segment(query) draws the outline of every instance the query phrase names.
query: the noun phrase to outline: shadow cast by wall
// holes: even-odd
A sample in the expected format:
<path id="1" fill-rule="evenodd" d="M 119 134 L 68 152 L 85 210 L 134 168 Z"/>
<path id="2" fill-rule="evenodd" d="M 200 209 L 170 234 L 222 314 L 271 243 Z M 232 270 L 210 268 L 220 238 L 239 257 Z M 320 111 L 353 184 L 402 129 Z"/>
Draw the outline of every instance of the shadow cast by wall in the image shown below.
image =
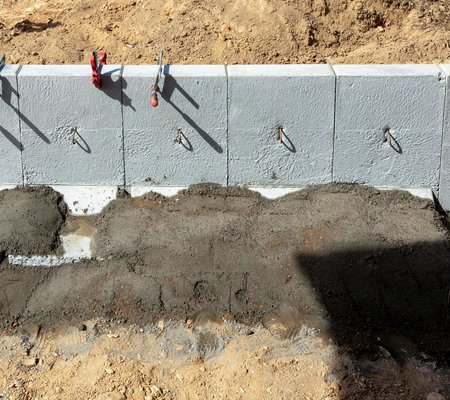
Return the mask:
<path id="1" fill-rule="evenodd" d="M 370 248 L 352 251 L 337 251 L 326 254 L 315 253 L 297 255 L 299 273 L 310 282 L 316 293 L 321 304 L 326 308 L 331 325 L 331 333 L 341 345 L 348 346 L 356 350 L 359 344 L 357 338 L 364 332 L 376 332 L 378 336 L 384 332 L 396 332 L 414 341 L 421 350 L 434 356 L 441 363 L 446 364 L 450 361 L 449 306 L 450 276 L 449 241 L 425 242 L 406 245 L 394 248 Z M 423 337 L 434 334 L 439 340 L 435 341 L 422 341 Z"/>

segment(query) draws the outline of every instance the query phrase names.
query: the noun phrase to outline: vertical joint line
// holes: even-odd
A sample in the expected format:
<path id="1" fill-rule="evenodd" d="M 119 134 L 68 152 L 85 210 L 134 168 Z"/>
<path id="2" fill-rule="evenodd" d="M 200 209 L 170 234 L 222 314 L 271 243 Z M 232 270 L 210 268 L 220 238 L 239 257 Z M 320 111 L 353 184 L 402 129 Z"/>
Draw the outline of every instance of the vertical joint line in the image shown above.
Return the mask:
<path id="1" fill-rule="evenodd" d="M 230 186 L 229 185 L 229 167 L 230 163 L 229 156 L 229 110 L 230 106 L 229 89 L 229 79 L 227 65 L 225 65 L 226 78 L 227 82 L 227 90 L 226 111 L 226 187 Z"/>
<path id="2" fill-rule="evenodd" d="M 126 175 L 125 154 L 125 142 L 124 121 L 124 88 L 123 79 L 124 65 L 121 65 L 120 81 L 121 89 L 121 120 L 122 128 L 121 126 L 122 132 L 122 150 L 123 180 L 123 184 L 125 190 L 126 188 Z"/>
<path id="3" fill-rule="evenodd" d="M 23 141 L 22 124 L 22 120 L 20 108 L 20 95 L 19 82 L 18 77 L 21 71 L 23 66 L 21 65 L 20 65 L 18 70 L 15 75 L 17 92 L 17 109 L 18 121 L 19 129 L 20 151 L 20 161 L 21 165 L 22 185 L 24 188 L 25 184 L 25 174 L 24 163 L 23 154 L 24 148 Z"/>
<path id="4" fill-rule="evenodd" d="M 332 149 L 331 170 L 331 182 L 335 182 L 335 151 L 336 133 L 336 129 L 337 109 L 337 105 L 338 97 L 337 99 L 338 91 L 338 85 L 336 72 L 331 64 L 329 64 L 330 68 L 332 71 L 334 75 L 334 103 L 333 124 L 333 130 Z"/>

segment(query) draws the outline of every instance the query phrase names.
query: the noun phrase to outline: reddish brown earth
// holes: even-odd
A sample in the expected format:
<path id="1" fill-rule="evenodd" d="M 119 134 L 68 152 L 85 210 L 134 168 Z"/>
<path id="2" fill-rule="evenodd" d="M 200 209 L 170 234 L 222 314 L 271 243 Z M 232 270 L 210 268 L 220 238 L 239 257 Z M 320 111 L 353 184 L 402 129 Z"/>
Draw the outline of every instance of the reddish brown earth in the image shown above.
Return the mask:
<path id="1" fill-rule="evenodd" d="M 110 63 L 142 64 L 155 62 L 160 47 L 166 50 L 165 61 L 169 63 L 203 64 L 266 63 L 450 63 L 450 3 L 446 0 L 237 0 L 230 1 L 210 0 L 101 0 L 1 0 L 0 5 L 0 41 L 10 63 L 87 63 L 92 50 L 99 48 L 108 50 Z"/>

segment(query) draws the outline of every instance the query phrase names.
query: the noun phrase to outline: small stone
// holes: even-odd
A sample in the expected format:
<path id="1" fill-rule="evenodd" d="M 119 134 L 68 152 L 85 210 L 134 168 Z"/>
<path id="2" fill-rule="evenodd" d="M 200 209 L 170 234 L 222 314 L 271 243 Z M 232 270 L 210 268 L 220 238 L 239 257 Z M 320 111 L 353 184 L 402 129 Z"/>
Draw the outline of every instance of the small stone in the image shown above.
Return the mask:
<path id="1" fill-rule="evenodd" d="M 55 393 L 59 394 L 63 392 L 61 391 L 63 391 L 61 387 L 55 387 Z"/>
<path id="2" fill-rule="evenodd" d="M 100 395 L 97 399 L 98 400 L 126 400 L 126 398 L 122 393 L 112 392 L 107 392 L 109 393 L 104 393 Z"/>
<path id="3" fill-rule="evenodd" d="M 160 387 L 159 389 L 159 387 L 155 385 L 151 385 L 150 388 L 150 390 L 153 396 L 161 396 L 163 393 L 161 389 Z"/>
<path id="4" fill-rule="evenodd" d="M 108 367 L 106 369 L 105 367 L 105 372 L 110 375 L 114 374 L 114 370 L 112 368 Z"/>
<path id="5" fill-rule="evenodd" d="M 436 392 L 433 392 L 428 394 L 426 400 L 445 400 L 445 397 L 442 395 Z"/>
<path id="6" fill-rule="evenodd" d="M 142 328 L 140 328 L 139 331 L 140 333 L 144 333 L 144 329 Z"/>
<path id="7" fill-rule="evenodd" d="M 31 358 L 29 358 L 22 361 L 22 365 L 28 367 L 33 367 L 37 365 L 39 360 L 37 358 L 33 357 Z"/>
<path id="8" fill-rule="evenodd" d="M 106 337 L 111 338 L 118 338 L 121 336 L 118 334 L 113 334 L 111 333 L 106 335 L 108 336 Z"/>
<path id="9" fill-rule="evenodd" d="M 87 326 L 84 324 L 79 324 L 77 328 L 79 332 L 80 331 L 85 331 L 87 330 Z"/>
<path id="10" fill-rule="evenodd" d="M 157 324 L 157 327 L 161 330 L 163 330 L 165 326 L 164 320 L 159 320 Z"/>

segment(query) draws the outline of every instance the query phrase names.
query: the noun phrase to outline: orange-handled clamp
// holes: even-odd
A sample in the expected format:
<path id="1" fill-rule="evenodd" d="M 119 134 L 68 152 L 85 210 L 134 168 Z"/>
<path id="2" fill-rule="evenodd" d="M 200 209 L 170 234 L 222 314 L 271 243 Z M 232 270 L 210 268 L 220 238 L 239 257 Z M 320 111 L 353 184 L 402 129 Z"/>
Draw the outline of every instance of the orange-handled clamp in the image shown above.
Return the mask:
<path id="1" fill-rule="evenodd" d="M 151 91 L 150 102 L 152 107 L 157 107 L 159 102 L 158 101 L 158 94 L 157 94 L 160 90 L 158 85 L 161 76 L 162 68 L 163 50 L 161 50 L 158 59 L 157 63 L 158 67 L 158 71 L 155 82 L 151 87 Z"/>

